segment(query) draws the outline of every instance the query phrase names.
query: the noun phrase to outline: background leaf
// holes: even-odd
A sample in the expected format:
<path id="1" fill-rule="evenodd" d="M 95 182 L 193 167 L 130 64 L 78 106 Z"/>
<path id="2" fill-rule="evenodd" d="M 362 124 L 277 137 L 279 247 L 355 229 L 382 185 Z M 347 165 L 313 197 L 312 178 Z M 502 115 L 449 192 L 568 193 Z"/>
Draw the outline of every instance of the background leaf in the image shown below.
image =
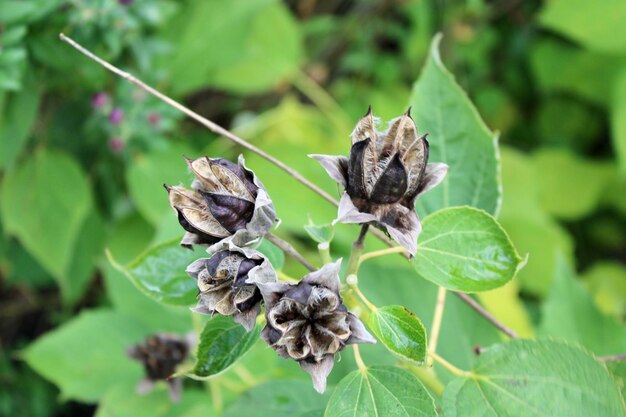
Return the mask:
<path id="1" fill-rule="evenodd" d="M 390 351 L 403 359 L 419 363 L 423 363 L 426 352 L 427 341 L 425 329 L 420 320 L 417 316 L 405 307 L 397 305 L 391 305 L 378 308 L 370 314 L 367 320 L 368 326 L 376 336 Z"/>
<path id="2" fill-rule="evenodd" d="M 543 340 L 537 341 L 515 339 L 506 343 L 492 346 L 480 355 L 470 377 L 458 378 L 447 386 L 443 396 L 443 409 L 446 416 L 453 417 L 471 415 L 523 415 L 585 417 L 595 415 L 626 416 L 624 404 L 619 391 L 606 367 L 580 348 L 559 342 Z"/>
<path id="3" fill-rule="evenodd" d="M 616 81 L 613 93 L 613 97 L 611 103 L 611 117 L 613 145 L 614 150 L 617 155 L 617 159 L 619 163 L 621 173 L 626 176 L 626 70 L 622 70 Z"/>
<path id="4" fill-rule="evenodd" d="M 111 386 L 126 381 L 139 381 L 143 372 L 139 363 L 133 362 L 126 354 L 126 348 L 141 341 L 148 333 L 147 329 L 140 323 L 123 314 L 103 309 L 85 312 L 56 330 L 39 339 L 21 354 L 29 365 L 39 373 L 60 387 L 63 398 L 93 402 L 101 398 Z"/>
<path id="5" fill-rule="evenodd" d="M 218 374 L 227 369 L 240 359 L 259 339 L 261 329 L 258 325 L 248 333 L 240 324 L 234 322 L 231 317 L 226 317 L 217 315 L 207 322 L 200 336 L 198 348 L 196 356 L 197 361 L 189 376 L 200 379 L 205 379 Z"/>
<path id="6" fill-rule="evenodd" d="M 190 305 L 195 303 L 198 290 L 195 281 L 184 272 L 188 265 L 199 258 L 207 257 L 206 253 L 196 247 L 192 250 L 180 246 L 178 240 L 164 243 L 156 246 L 145 252 L 127 266 L 121 266 L 113 260 L 114 266 L 128 277 L 134 285 L 156 301 L 177 305 Z"/>
<path id="7" fill-rule="evenodd" d="M 373 367 L 363 370 L 357 370 L 347 375 L 335 388 L 326 408 L 325 416 L 331 417 L 347 415 L 372 416 L 387 416 L 391 417 L 402 416 L 420 416 L 437 417 L 434 401 L 419 380 L 406 370 L 392 367 Z"/>
<path id="8" fill-rule="evenodd" d="M 91 207 L 91 194 L 88 182 L 78 164 L 66 155 L 56 151 L 41 149 L 21 164 L 19 168 L 7 175 L 3 183 L 1 205 L 4 224 L 7 232 L 18 237 L 21 242 L 38 261 L 61 283 L 65 280 L 71 264 L 74 246 L 78 238 L 81 227 Z"/>
<path id="9" fill-rule="evenodd" d="M 466 292 L 476 292 L 485 291 L 499 287 L 511 280 L 523 265 L 523 261 L 517 253 L 506 233 L 493 217 L 482 211 L 469 207 L 453 207 L 436 212 L 423 220 L 423 230 L 419 238 L 417 254 L 413 261 L 413 265 L 420 276 L 439 285 L 451 290 Z"/>
<path id="10" fill-rule="evenodd" d="M 482 209 L 492 214 L 496 214 L 500 204 L 500 191 L 499 164 L 496 145 L 498 139 L 487 127 L 466 94 L 455 81 L 453 75 L 444 67 L 438 50 L 441 37 L 437 36 L 432 44 L 429 58 L 419 78 L 414 86 L 410 102 L 413 109 L 413 117 L 420 132 L 429 134 L 430 153 L 429 162 L 446 162 L 449 166 L 448 174 L 441 184 L 417 200 L 416 205 L 419 214 L 424 215 L 449 206 L 468 205 Z"/>
<path id="11" fill-rule="evenodd" d="M 626 29 L 622 23 L 626 17 L 626 4 L 619 0 L 607 0 L 590 3 L 583 0 L 553 0 L 545 4 L 539 19 L 544 26 L 557 31 L 591 49 L 605 52 L 618 53 L 626 52 L 626 45 L 623 41 L 626 36 Z"/>

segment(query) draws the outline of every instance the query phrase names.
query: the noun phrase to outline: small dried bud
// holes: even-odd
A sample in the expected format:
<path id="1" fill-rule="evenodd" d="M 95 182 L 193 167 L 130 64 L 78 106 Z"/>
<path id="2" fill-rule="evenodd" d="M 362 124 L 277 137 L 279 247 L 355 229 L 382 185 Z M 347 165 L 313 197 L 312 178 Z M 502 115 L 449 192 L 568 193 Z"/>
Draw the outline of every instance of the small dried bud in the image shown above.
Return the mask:
<path id="1" fill-rule="evenodd" d="M 163 380 L 167 381 L 170 396 L 173 401 L 179 401 L 182 388 L 182 381 L 177 378 L 170 378 L 176 371 L 177 366 L 185 360 L 190 350 L 190 340 L 173 335 L 167 334 L 156 334 L 149 337 L 142 343 L 133 346 L 128 349 L 128 355 L 142 363 L 146 374 L 146 378 L 140 382 L 137 389 L 140 394 L 145 394 L 149 392 L 156 381 Z"/>
<path id="2" fill-rule="evenodd" d="M 301 367 L 311 375 L 315 389 L 319 392 L 325 391 L 327 377 L 334 365 L 334 355 L 350 343 L 376 343 L 375 339 L 368 333 L 360 320 L 346 309 L 339 294 L 339 273 L 341 259 L 335 263 L 327 264 L 322 268 L 305 276 L 297 285 L 284 283 L 264 284 L 259 285 L 265 302 L 267 323 L 261 334 L 264 340 L 283 357 L 298 361 Z"/>
<path id="3" fill-rule="evenodd" d="M 408 112 L 392 121 L 387 132 L 379 133 L 376 129 L 376 120 L 370 111 L 358 122 L 352 134 L 352 145 L 350 157 L 322 155 L 310 155 L 319 161 L 333 179 L 344 186 L 345 191 L 341 198 L 337 221 L 345 223 L 370 223 L 386 231 L 390 236 L 414 255 L 417 249 L 417 240 L 421 226 L 414 207 L 416 197 L 435 186 L 445 178 L 448 166 L 442 163 L 427 164 L 429 149 L 426 135 L 418 136 L 415 124 Z"/>
<path id="4" fill-rule="evenodd" d="M 93 96 L 91 102 L 92 108 L 97 109 L 99 109 L 105 106 L 109 101 L 109 97 L 107 93 L 103 92 L 99 92 Z"/>
<path id="5" fill-rule="evenodd" d="M 276 282 L 276 275 L 269 261 L 261 254 L 254 250 L 245 248 L 241 249 L 231 244 L 223 245 L 224 249 L 217 252 L 210 258 L 202 258 L 190 264 L 186 271 L 192 278 L 196 279 L 199 292 L 199 301 L 193 311 L 204 314 L 212 315 L 217 313 L 226 316 L 233 316 L 233 319 L 249 331 L 255 326 L 256 318 L 260 313 L 262 297 L 256 284 Z"/>
<path id="6" fill-rule="evenodd" d="M 269 197 L 254 173 L 246 168 L 242 157 L 240 156 L 238 165 L 221 158 L 215 159 L 204 157 L 187 161 L 196 178 L 192 184 L 192 191 L 180 186 L 165 186 L 169 194 L 170 205 L 178 217 L 179 223 L 187 232 L 180 244 L 189 248 L 192 244 L 209 244 L 213 245 L 207 250 L 211 253 L 215 252 L 218 243 L 231 241 L 238 246 L 243 246 L 267 233 L 276 220 L 275 210 Z"/>
<path id="7" fill-rule="evenodd" d="M 124 114 L 122 109 L 118 108 L 114 108 L 109 115 L 109 122 L 112 124 L 116 125 L 122 122 L 124 117 Z"/>

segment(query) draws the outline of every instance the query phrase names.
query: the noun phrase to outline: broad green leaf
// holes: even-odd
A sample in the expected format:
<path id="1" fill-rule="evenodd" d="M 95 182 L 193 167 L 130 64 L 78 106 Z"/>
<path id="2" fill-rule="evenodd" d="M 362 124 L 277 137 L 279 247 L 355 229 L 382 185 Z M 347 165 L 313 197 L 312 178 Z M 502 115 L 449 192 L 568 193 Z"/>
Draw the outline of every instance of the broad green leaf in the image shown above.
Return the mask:
<path id="1" fill-rule="evenodd" d="M 491 346 L 480 355 L 470 376 L 457 378 L 446 387 L 443 396 L 443 411 L 446 417 L 487 416 L 491 417 L 506 416 L 557 416 L 578 417 L 601 416 L 626 416 L 624 403 L 619 390 L 604 364 L 597 361 L 581 348 L 560 342 L 544 340 L 537 341 L 517 339 L 502 344 Z"/>
<path id="2" fill-rule="evenodd" d="M 423 363 L 426 352 L 427 341 L 426 334 L 423 324 L 417 316 L 405 307 L 397 305 L 392 305 L 379 308 L 372 312 L 368 318 L 367 324 L 375 335 L 385 346 L 389 350 L 403 359 L 419 363 Z"/>
<path id="3" fill-rule="evenodd" d="M 36 117 L 39 105 L 39 94 L 31 77 L 27 77 L 27 81 L 18 92 L 10 93 L 5 93 L 0 95 L 0 137 L 4 139 L 0 141 L 0 169 L 11 169 L 25 144 Z"/>
<path id="4" fill-rule="evenodd" d="M 577 342 L 599 355 L 619 354 L 626 351 L 626 325 L 617 321 L 612 317 L 606 316 L 597 309 L 591 297 L 577 280 L 573 270 L 559 257 L 552 287 L 548 297 L 542 306 L 541 324 L 539 328 L 541 334 L 552 337 L 562 338 Z"/>
<path id="5" fill-rule="evenodd" d="M 539 193 L 540 202 L 545 210 L 557 217 L 570 220 L 580 218 L 587 215 L 594 210 L 597 206 L 610 178 L 615 174 L 611 165 L 584 160 L 567 151 L 554 149 L 542 149 L 533 155 L 536 175 L 542 180 L 536 182 Z"/>
<path id="6" fill-rule="evenodd" d="M 140 322 L 147 328 L 154 332 L 162 331 L 173 332 L 183 334 L 192 330 L 192 319 L 188 306 L 175 306 L 161 303 L 150 297 L 137 287 L 121 272 L 117 270 L 110 264 L 106 264 L 103 271 L 105 288 L 109 299 L 116 311 L 127 315 Z"/>
<path id="7" fill-rule="evenodd" d="M 183 156 L 196 157 L 190 149 L 178 144 L 146 154 L 137 155 L 126 173 L 126 179 L 131 196 L 139 211 L 153 226 L 158 227 L 164 221 L 170 221 L 177 224 L 175 215 L 170 207 L 167 193 L 162 184 L 190 186 L 192 178 Z"/>
<path id="8" fill-rule="evenodd" d="M 626 28 L 623 23 L 626 18 L 626 3 L 620 0 L 606 0 L 589 2 L 584 0 L 551 0 L 546 4 L 541 12 L 539 20 L 546 27 L 554 30 L 580 43 L 589 49 L 612 53 L 621 53 L 626 52 Z"/>
<path id="9" fill-rule="evenodd" d="M 297 70 L 302 50 L 300 35 L 293 18 L 286 7 L 282 3 L 275 0 L 266 0 L 242 3 L 225 2 L 218 0 L 196 0 L 188 3 L 163 31 L 165 39 L 181 47 L 174 49 L 174 53 L 163 57 L 159 66 L 164 66 L 173 81 L 172 86 L 177 94 L 184 94 L 205 86 L 211 86 L 241 93 L 251 93 L 260 92 L 272 88 L 280 81 L 293 75 Z M 197 59 L 203 56 L 210 56 L 210 59 Z"/>
<path id="10" fill-rule="evenodd" d="M 20 354 L 32 368 L 59 387 L 63 398 L 89 402 L 94 402 L 100 399 L 111 386 L 129 381 L 138 383 L 143 372 L 140 365 L 126 356 L 126 348 L 141 341 L 147 334 L 147 329 L 142 324 L 123 314 L 104 309 L 83 312 L 77 317 L 41 337 Z"/>
<path id="11" fill-rule="evenodd" d="M 541 90 L 546 93 L 558 92 L 572 93 L 598 105 L 605 106 L 609 105 L 613 90 L 613 82 L 620 70 L 620 65 L 626 63 L 626 59 L 581 49 L 566 43 L 548 40 L 542 40 L 531 47 L 530 54 L 530 62 L 533 74 Z"/>
<path id="12" fill-rule="evenodd" d="M 437 36 L 433 41 L 430 55 L 419 79 L 415 84 L 410 102 L 413 110 L 412 115 L 420 131 L 428 134 L 430 149 L 429 162 L 446 162 L 449 166 L 448 174 L 442 183 L 417 200 L 416 207 L 421 215 L 432 213 L 439 209 L 451 206 L 468 205 L 482 209 L 492 214 L 497 214 L 500 203 L 500 189 L 499 166 L 496 135 L 490 131 L 465 93 L 456 82 L 452 74 L 444 67 L 438 50 L 441 36 Z"/>
<path id="13" fill-rule="evenodd" d="M 356 370 L 344 378 L 336 387 L 329 401 L 324 416 L 329 417 L 337 417 L 347 415 L 359 416 L 412 417 L 424 416 L 433 417 L 437 416 L 433 399 L 418 379 L 406 370 L 393 367 L 373 367 L 362 370 Z"/>
<path id="14" fill-rule="evenodd" d="M 126 216 L 117 220 L 112 226 L 108 237 L 107 248 L 115 260 L 122 263 L 127 263 L 133 260 L 148 248 L 155 232 L 153 227 L 141 216 L 136 212 L 132 212 Z"/>
<path id="15" fill-rule="evenodd" d="M 195 281 L 188 276 L 185 271 L 186 267 L 194 261 L 202 257 L 208 257 L 205 253 L 195 248 L 191 250 L 180 247 L 178 239 L 155 246 L 148 250 L 128 265 L 123 266 L 118 264 L 114 259 L 110 257 L 111 263 L 128 277 L 134 285 L 156 301 L 177 305 L 190 305 L 195 302 L 198 291 Z"/>
<path id="16" fill-rule="evenodd" d="M 267 257 L 273 267 L 276 271 L 280 271 L 283 267 L 285 262 L 285 256 L 284 252 L 272 243 L 265 238 L 255 249 L 260 252 Z"/>
<path id="17" fill-rule="evenodd" d="M 619 263 L 615 262 L 599 262 L 594 265 L 583 273 L 582 278 L 593 298 L 595 302 L 596 307 L 605 314 L 614 316 L 617 320 L 626 316 L 626 267 Z"/>
<path id="18" fill-rule="evenodd" d="M 450 290 L 466 292 L 480 292 L 500 287 L 512 279 L 520 268 L 524 265 L 524 261 L 518 254 L 506 233 L 494 218 L 484 211 L 469 207 L 454 207 L 440 210 L 423 219 L 423 230 L 419 238 L 417 254 L 413 261 L 413 265 L 420 276 Z"/>
<path id="19" fill-rule="evenodd" d="M 7 233 L 18 237 L 21 242 L 33 255 L 61 284 L 70 268 L 74 249 L 83 223 L 88 214 L 91 204 L 91 196 L 88 182 L 77 163 L 66 155 L 56 151 L 41 149 L 5 177 L 0 201 L 4 224 Z"/>
<path id="20" fill-rule="evenodd" d="M 69 303 L 73 303 L 79 300 L 86 290 L 90 281 L 93 277 L 98 261 L 102 255 L 106 237 L 105 225 L 103 220 L 96 211 L 91 211 L 83 224 L 75 245 L 73 258 L 68 272 L 62 279 L 60 284 L 64 301 Z"/>
<path id="21" fill-rule="evenodd" d="M 320 243 L 329 243 L 333 240 L 335 230 L 333 224 L 325 224 L 321 225 L 315 224 L 309 217 L 309 223 L 303 226 L 308 234 L 315 242 Z"/>
<path id="22" fill-rule="evenodd" d="M 621 173 L 626 175 L 626 70 L 623 70 L 616 81 L 614 88 L 613 98 L 611 102 L 611 118 L 612 136 L 614 152 L 616 153 Z"/>
<path id="23" fill-rule="evenodd" d="M 325 405 L 329 397 L 329 391 L 322 395 L 314 391 L 309 381 L 291 380 L 275 380 L 258 385 L 240 395 L 234 403 L 227 408 L 221 417 L 236 417 L 247 416 L 270 417 L 305 417 L 322 416 Z"/>
<path id="24" fill-rule="evenodd" d="M 259 339 L 260 331 L 260 326 L 256 326 L 252 331 L 248 332 L 239 324 L 234 322 L 231 317 L 216 316 L 207 322 L 201 334 L 196 357 L 197 361 L 193 369 L 188 375 L 195 379 L 207 379 L 224 371 L 237 362 L 255 343 Z"/>

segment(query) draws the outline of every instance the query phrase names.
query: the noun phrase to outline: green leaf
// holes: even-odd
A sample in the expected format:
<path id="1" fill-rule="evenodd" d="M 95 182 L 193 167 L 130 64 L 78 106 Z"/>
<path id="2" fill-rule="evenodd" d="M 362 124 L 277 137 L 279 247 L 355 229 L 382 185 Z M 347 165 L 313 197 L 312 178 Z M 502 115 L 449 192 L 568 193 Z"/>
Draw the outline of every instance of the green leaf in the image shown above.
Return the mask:
<path id="1" fill-rule="evenodd" d="M 195 379 L 207 379 L 224 371 L 235 363 L 258 341 L 260 333 L 260 326 L 256 326 L 252 331 L 248 332 L 239 324 L 234 322 L 231 317 L 216 316 L 207 322 L 201 334 L 196 357 L 197 361 L 193 369 L 188 375 Z"/>
<path id="2" fill-rule="evenodd" d="M 372 367 L 362 370 L 358 370 L 349 374 L 337 385 L 329 401 L 324 416 L 329 417 L 336 417 L 345 415 L 398 417 L 437 416 L 433 399 L 418 379 L 406 370 L 392 367 Z"/>
<path id="3" fill-rule="evenodd" d="M 285 262 L 285 256 L 284 252 L 268 240 L 267 239 L 263 239 L 259 246 L 258 245 L 255 249 L 260 252 L 267 257 L 273 267 L 276 271 L 280 271 L 283 267 Z"/>
<path id="4" fill-rule="evenodd" d="M 308 417 L 319 416 L 323 414 L 325 405 L 329 397 L 329 391 L 322 396 L 313 390 L 309 381 L 291 380 L 274 380 L 257 386 L 245 392 L 230 406 L 225 411 L 220 417 L 236 417 L 247 416 L 270 417 Z"/>
<path id="5" fill-rule="evenodd" d="M 582 49 L 563 42 L 543 40 L 532 46 L 530 53 L 530 62 L 533 74 L 541 90 L 547 93 L 558 92 L 572 93 L 593 103 L 603 106 L 609 105 L 613 91 L 613 82 L 620 70 L 620 65 L 626 62 L 623 57 L 612 56 Z"/>
<path id="6" fill-rule="evenodd" d="M 537 341 L 517 339 L 505 343 L 492 346 L 481 353 L 470 376 L 457 378 L 446 387 L 443 396 L 443 411 L 446 417 L 469 416 L 558 416 L 577 417 L 600 416 L 626 416 L 624 404 L 617 386 L 604 364 L 598 362 L 581 348 L 554 341 L 541 340 Z"/>
<path id="7" fill-rule="evenodd" d="M 0 135 L 3 139 L 0 143 L 0 169 L 11 169 L 25 144 L 36 117 L 39 105 L 39 93 L 36 89 L 32 77 L 27 77 L 25 85 L 17 92 L 0 95 Z"/>
<path id="8" fill-rule="evenodd" d="M 500 189 L 499 166 L 497 147 L 497 136 L 490 131 L 465 93 L 455 81 L 453 75 L 443 66 L 438 49 L 441 36 L 437 36 L 433 41 L 429 58 L 419 79 L 415 84 L 410 102 L 413 110 L 413 117 L 420 131 L 429 134 L 430 151 L 429 162 L 446 162 L 449 166 L 448 174 L 442 183 L 417 200 L 416 207 L 421 215 L 432 213 L 439 209 L 451 206 L 468 205 L 482 209 L 492 214 L 496 214 L 500 204 Z"/>
<path id="9" fill-rule="evenodd" d="M 565 339 L 578 342 L 598 355 L 620 354 L 626 351 L 626 325 L 617 321 L 612 317 L 603 315 L 596 307 L 590 295 L 575 278 L 575 274 L 563 259 L 559 257 L 551 291 L 548 297 L 542 306 L 541 324 L 539 328 L 541 334 Z"/>
<path id="10" fill-rule="evenodd" d="M 392 305 L 379 308 L 372 312 L 368 319 L 368 325 L 372 331 L 383 344 L 389 350 L 403 359 L 419 363 L 423 363 L 426 352 L 427 341 L 426 334 L 423 324 L 417 316 L 405 307 L 397 305 Z"/>
<path id="11" fill-rule="evenodd" d="M 544 26 L 559 32 L 590 49 L 612 53 L 621 53 L 626 52 L 626 28 L 623 23 L 626 18 L 626 3 L 620 0 L 607 0 L 590 2 L 585 0 L 553 0 L 546 3 L 541 13 L 539 19 Z"/>
<path id="12" fill-rule="evenodd" d="M 165 29 L 164 39 L 179 46 L 175 51 L 175 55 L 164 56 L 159 66 L 166 69 L 171 79 L 177 81 L 172 85 L 177 94 L 185 94 L 204 86 L 211 86 L 241 93 L 257 93 L 272 88 L 283 79 L 292 76 L 297 70 L 302 50 L 300 34 L 292 16 L 283 4 L 275 0 L 266 0 L 239 4 L 217 0 L 198 0 L 190 2 L 171 22 Z M 208 54 L 212 59 L 196 59 Z"/>
<path id="13" fill-rule="evenodd" d="M 537 175 L 541 180 L 536 183 L 539 193 L 540 202 L 545 210 L 557 217 L 570 220 L 580 218 L 592 212 L 597 206 L 610 178 L 614 175 L 614 169 L 608 164 L 589 161 L 579 158 L 567 151 L 554 149 L 544 149 L 534 153 L 534 163 Z"/>
<path id="14" fill-rule="evenodd" d="M 202 257 L 204 253 L 196 248 L 192 250 L 180 247 L 178 239 L 154 246 L 128 265 L 122 267 L 109 255 L 110 260 L 114 267 L 125 274 L 136 287 L 155 300 L 166 304 L 183 305 L 190 305 L 195 302 L 198 291 L 195 281 L 186 274 L 185 269 L 192 262 Z"/>
<path id="15" fill-rule="evenodd" d="M 584 272 L 582 278 L 593 297 L 596 307 L 601 310 L 604 314 L 611 315 L 618 319 L 626 317 L 626 267 L 617 262 L 598 262 Z"/>
<path id="16" fill-rule="evenodd" d="M 74 246 L 79 236 L 81 226 L 88 214 L 91 204 L 91 196 L 88 182 L 77 163 L 66 155 L 55 151 L 41 149 L 4 178 L 2 191 L 1 206 L 6 232 L 19 238 L 21 242 L 38 261 L 62 284 L 72 260 Z"/>
<path id="17" fill-rule="evenodd" d="M 320 243 L 330 243 L 334 236 L 334 227 L 332 224 L 328 224 L 318 225 L 314 223 L 310 217 L 308 225 L 304 225 L 304 228 L 308 234 L 315 242 Z"/>
<path id="18" fill-rule="evenodd" d="M 622 70 L 614 85 L 614 90 L 613 99 L 611 103 L 611 121 L 613 146 L 619 164 L 621 173 L 626 175 L 626 70 Z"/>
<path id="19" fill-rule="evenodd" d="M 170 218 L 172 222 L 176 222 L 176 217 L 169 205 L 167 193 L 163 188 L 163 184 L 177 185 L 182 184 L 188 187 L 191 183 L 191 177 L 182 155 L 193 156 L 193 152 L 187 147 L 178 144 L 147 154 L 137 156 L 126 173 L 126 178 L 131 196 L 141 214 L 153 225 L 157 227 L 166 219 Z"/>
<path id="20" fill-rule="evenodd" d="M 424 219 L 422 232 L 419 239 L 417 254 L 413 261 L 413 265 L 420 276 L 450 290 L 466 292 L 480 292 L 500 287 L 512 279 L 524 264 L 524 260 L 519 256 L 506 233 L 493 217 L 481 210 L 469 207 L 454 207 L 440 210 Z"/>
<path id="21" fill-rule="evenodd" d="M 135 383 L 141 378 L 142 372 L 140 364 L 132 361 L 126 354 L 126 348 L 141 341 L 147 334 L 147 330 L 142 324 L 123 314 L 103 309 L 82 312 L 78 317 L 67 322 L 62 326 L 42 336 L 22 352 L 21 356 L 37 372 L 60 388 L 63 398 L 89 402 L 94 402 L 101 398 L 111 386 L 129 381 Z"/>

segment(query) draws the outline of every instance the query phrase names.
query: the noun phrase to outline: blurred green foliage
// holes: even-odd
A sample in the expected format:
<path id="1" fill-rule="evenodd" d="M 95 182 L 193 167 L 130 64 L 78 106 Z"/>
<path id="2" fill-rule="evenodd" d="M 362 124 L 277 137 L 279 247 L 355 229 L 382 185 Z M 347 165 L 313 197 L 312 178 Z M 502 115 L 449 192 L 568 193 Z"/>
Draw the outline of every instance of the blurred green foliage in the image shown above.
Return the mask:
<path id="1" fill-rule="evenodd" d="M 438 188 L 419 210 L 426 213 L 468 195 L 477 195 L 477 205 L 495 214 L 521 255 L 530 254 L 526 267 L 507 286 L 479 296 L 486 307 L 523 336 L 546 335 L 577 342 L 596 354 L 624 353 L 626 307 L 626 5 L 623 1 L 539 0 L 362 1 L 268 0 L 249 1 L 189 0 L 1 0 L 0 5 L 0 365 L 0 414 L 5 415 L 91 415 L 95 408 L 64 400 L 96 404 L 98 416 L 138 416 L 138 409 L 150 416 L 240 415 L 280 388 L 285 397 L 271 397 L 276 413 L 292 411 L 294 397 L 311 416 L 320 409 L 307 384 L 286 380 L 305 379 L 296 365 L 280 360 L 258 343 L 240 363 L 220 376 L 222 404 L 188 380 L 183 403 L 171 406 L 163 386 L 147 397 L 136 397 L 133 388 L 140 375 L 139 367 L 124 356 L 125 347 L 154 331 L 186 332 L 197 326 L 186 307 L 162 305 L 149 298 L 106 261 L 105 247 L 116 262 L 125 266 L 148 249 L 181 236 L 161 185 L 190 182 L 182 156 L 212 155 L 233 158 L 242 150 L 186 119 L 171 108 L 97 66 L 57 39 L 61 31 L 96 53 L 288 163 L 328 192 L 336 194 L 336 188 L 308 153 L 348 154 L 350 130 L 370 104 L 383 121 L 398 116 L 412 103 L 427 124 L 437 117 L 439 130 L 430 132 L 432 162 L 439 159 L 448 140 L 463 143 L 466 134 L 485 139 L 454 156 L 450 176 L 466 176 L 467 186 L 449 192 Z M 329 224 L 337 210 L 259 156 L 245 153 L 248 162 L 265 184 L 283 222 L 278 230 L 308 257 L 316 257 L 316 243 L 308 239 L 304 224 Z M 437 290 L 434 284 L 417 278 L 412 267 L 391 258 L 365 264 L 360 278 L 373 303 L 400 304 L 412 310 L 429 327 Z M 449 297 L 439 345 L 442 357 L 467 370 L 477 362 L 471 348 L 500 341 L 497 331 L 458 300 Z M 501 183 L 480 184 L 485 193 L 476 194 L 482 168 L 499 166 L 488 155 L 497 136 L 500 144 Z M 357 231 L 345 225 L 336 226 L 333 253 L 346 254 Z M 441 31 L 441 62 L 429 61 L 419 84 L 412 88 L 428 58 L 432 37 Z M 335 385 L 355 367 L 348 353 L 328 380 Z M 363 351 L 364 360 L 386 365 L 380 345 Z M 296 277 L 304 271 L 301 266 L 286 259 L 284 272 Z M 469 111 L 453 121 L 445 116 L 462 104 Z M 618 379 L 626 376 L 622 364 L 610 367 Z M 172 282 L 173 277 L 158 276 L 154 282 Z M 193 288 L 186 286 L 180 296 L 189 298 Z M 463 90 L 450 81 L 451 72 Z M 496 196 L 502 187 L 501 208 Z"/>

